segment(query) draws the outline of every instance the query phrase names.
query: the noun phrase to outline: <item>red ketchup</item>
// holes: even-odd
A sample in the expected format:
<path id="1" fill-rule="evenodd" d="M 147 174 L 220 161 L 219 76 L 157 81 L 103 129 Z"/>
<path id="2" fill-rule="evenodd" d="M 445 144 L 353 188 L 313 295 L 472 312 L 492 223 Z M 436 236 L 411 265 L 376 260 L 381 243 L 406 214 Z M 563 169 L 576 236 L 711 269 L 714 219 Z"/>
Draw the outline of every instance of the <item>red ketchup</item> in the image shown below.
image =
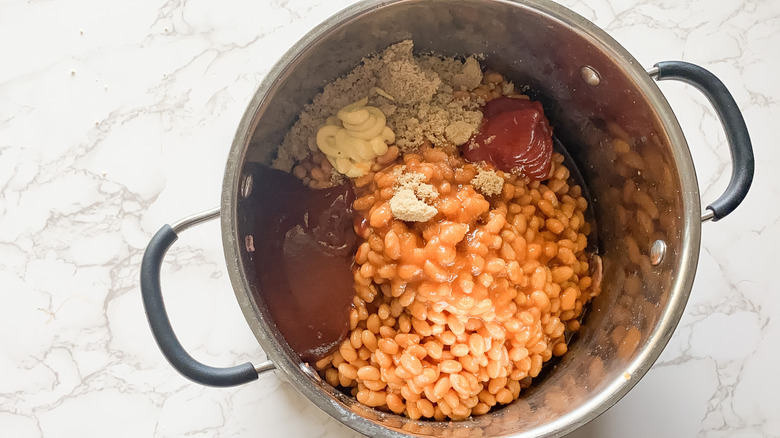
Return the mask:
<path id="1" fill-rule="evenodd" d="M 487 103 L 483 109 L 483 123 L 472 144 L 468 144 L 463 147 L 462 154 L 465 159 L 471 162 L 486 161 L 504 172 L 521 174 L 533 181 L 540 181 L 547 178 L 550 170 L 553 149 L 552 129 L 539 102 L 523 99 L 504 97 L 499 97 Z"/>

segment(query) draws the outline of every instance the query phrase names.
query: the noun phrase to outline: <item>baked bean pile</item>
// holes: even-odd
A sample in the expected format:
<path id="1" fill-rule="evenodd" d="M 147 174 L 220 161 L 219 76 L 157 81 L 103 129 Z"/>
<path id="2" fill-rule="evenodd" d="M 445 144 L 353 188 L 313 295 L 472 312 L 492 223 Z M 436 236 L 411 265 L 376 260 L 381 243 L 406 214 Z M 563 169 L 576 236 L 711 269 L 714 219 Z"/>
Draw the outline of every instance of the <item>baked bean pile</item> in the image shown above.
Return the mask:
<path id="1" fill-rule="evenodd" d="M 569 185 L 569 173 L 560 154 L 554 154 L 549 180 L 529 183 L 522 178 L 497 172 L 505 181 L 501 194 L 487 198 L 476 191 L 471 182 L 480 169 L 460 158 L 455 147 L 435 148 L 428 141 L 419 152 L 402 154 L 394 144 L 379 158 L 368 175 L 353 180 L 359 197 L 354 203 L 357 219 L 355 231 L 363 241 L 356 253 L 354 273 L 356 295 L 350 317 L 350 333 L 337 351 L 314 364 L 329 384 L 345 389 L 365 405 L 417 419 L 462 419 L 487 412 L 494 406 L 513 402 L 540 372 L 545 362 L 567 352 L 566 335 L 579 330 L 579 318 L 587 301 L 599 293 L 599 267 L 591 266 L 585 250 L 590 227 L 584 216 L 587 204 L 578 185 Z M 396 190 L 396 180 L 402 172 L 417 172 L 438 191 L 439 197 L 434 203 L 439 213 L 426 223 L 406 222 L 394 218 L 388 202 Z M 292 172 L 311 188 L 325 188 L 339 182 L 324 154 L 317 151 L 294 167 Z M 482 85 L 471 91 L 455 91 L 453 98 L 487 102 L 501 95 L 526 99 L 504 83 L 503 75 L 486 71 Z"/>
<path id="2" fill-rule="evenodd" d="M 350 320 L 351 333 L 336 352 L 316 363 L 316 367 L 330 384 L 348 389 L 361 403 L 413 418 L 460 419 L 488 412 L 494 405 L 511 403 L 541 370 L 544 362 L 567 351 L 565 333 L 577 331 L 583 306 L 599 291 L 592 283 L 585 249 L 590 228 L 583 215 L 587 205 L 579 186 L 568 185 L 569 173 L 560 154 L 554 154 L 550 180 L 530 183 L 508 174 L 501 194 L 487 199 L 470 184 L 479 169 L 456 156 L 426 145 L 418 154 L 406 153 L 392 165 L 355 181 L 360 197 L 353 203 L 360 220 L 355 232 L 364 240 L 356 252 L 354 273 L 356 294 Z M 389 205 L 400 170 L 419 173 L 441 194 L 435 204 L 439 213 L 427 223 L 408 223 L 393 218 Z"/>

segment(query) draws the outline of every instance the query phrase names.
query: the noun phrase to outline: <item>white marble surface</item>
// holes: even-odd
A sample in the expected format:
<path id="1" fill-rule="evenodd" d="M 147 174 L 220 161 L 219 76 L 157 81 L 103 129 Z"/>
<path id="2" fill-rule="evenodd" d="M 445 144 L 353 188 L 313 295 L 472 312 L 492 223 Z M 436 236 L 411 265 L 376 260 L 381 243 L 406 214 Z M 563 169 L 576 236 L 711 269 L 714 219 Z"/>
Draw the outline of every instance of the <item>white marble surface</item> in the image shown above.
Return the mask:
<path id="1" fill-rule="evenodd" d="M 233 390 L 205 388 L 182 379 L 166 362 L 153 342 L 141 305 L 138 276 L 141 254 L 152 233 L 165 223 L 218 204 L 224 160 L 236 126 L 253 91 L 274 61 L 307 30 L 351 1 L 147 0 L 132 2 L 3 0 L 0 4 L 0 435 L 7 437 L 279 436 L 300 437 L 356 437 L 354 432 L 319 411 L 273 374 Z M 748 199 L 730 218 L 703 226 L 701 260 L 686 314 L 658 363 L 633 391 L 606 414 L 572 436 L 577 437 L 780 437 L 780 296 L 775 263 L 780 234 L 780 187 L 776 169 L 780 162 L 776 130 L 780 116 L 780 0 L 628 0 L 564 0 L 565 4 L 608 31 L 647 67 L 660 60 L 681 59 L 707 66 L 727 83 L 742 108 L 755 144 L 756 178 Z M 243 319 L 225 273 L 218 227 L 212 223 L 183 234 L 168 256 L 162 280 L 174 327 L 194 356 L 216 366 L 265 359 Z M 722 132 L 705 100 L 683 85 L 662 84 L 690 140 L 705 201 L 714 199 L 726 185 L 729 159 Z"/>

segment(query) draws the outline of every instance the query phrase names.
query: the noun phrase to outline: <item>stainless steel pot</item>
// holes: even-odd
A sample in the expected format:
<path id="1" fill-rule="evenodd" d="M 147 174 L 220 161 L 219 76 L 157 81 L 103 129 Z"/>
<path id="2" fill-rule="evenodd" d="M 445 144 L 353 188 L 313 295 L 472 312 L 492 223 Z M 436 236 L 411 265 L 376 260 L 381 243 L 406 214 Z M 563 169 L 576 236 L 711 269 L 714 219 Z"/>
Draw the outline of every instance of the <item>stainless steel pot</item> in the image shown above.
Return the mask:
<path id="1" fill-rule="evenodd" d="M 188 378 L 205 385 L 226 386 L 245 383 L 274 368 L 310 401 L 349 427 L 370 436 L 503 436 L 522 437 L 561 436 L 595 418 L 623 397 L 649 369 L 666 344 L 682 314 L 691 288 L 699 255 L 701 221 L 722 219 L 742 201 L 753 178 L 753 155 L 745 124 L 734 102 L 722 83 L 703 68 L 680 62 L 659 63 L 647 72 L 615 41 L 591 23 L 563 7 L 545 0 L 508 1 L 504 0 L 391 0 L 359 3 L 335 15 L 304 37 L 278 62 L 259 87 L 239 125 L 226 165 L 221 207 L 162 228 L 151 241 L 142 262 L 141 284 L 147 315 L 158 344 L 172 365 Z M 299 359 L 276 330 L 257 285 L 245 239 L 254 233 L 252 217 L 264 213 L 252 209 L 252 193 L 264 188 L 252 184 L 252 169 L 269 162 L 276 148 L 302 108 L 322 86 L 355 67 L 365 55 L 412 37 L 418 50 L 450 55 L 485 54 L 484 65 L 503 73 L 542 102 L 557 135 L 579 166 L 592 197 L 604 267 L 602 293 L 596 299 L 568 353 L 512 405 L 459 423 L 418 421 L 368 408 L 332 388 Z M 233 288 L 247 321 L 271 361 L 217 370 L 199 363 L 185 352 L 172 330 L 163 305 L 159 277 L 164 254 L 183 229 L 220 215 L 224 249 Z M 653 79 L 680 79 L 704 91 L 721 118 L 732 150 L 733 175 L 726 193 L 701 214 L 698 186 L 689 150 L 676 118 Z"/>

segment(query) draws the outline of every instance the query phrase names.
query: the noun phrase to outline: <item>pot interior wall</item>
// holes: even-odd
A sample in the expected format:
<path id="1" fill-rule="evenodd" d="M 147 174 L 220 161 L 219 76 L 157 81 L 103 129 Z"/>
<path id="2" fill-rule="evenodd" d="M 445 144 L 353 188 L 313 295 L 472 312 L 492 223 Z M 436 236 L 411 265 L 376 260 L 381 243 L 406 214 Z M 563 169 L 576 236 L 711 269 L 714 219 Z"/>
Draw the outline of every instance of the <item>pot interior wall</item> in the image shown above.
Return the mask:
<path id="1" fill-rule="evenodd" d="M 624 68 L 634 61 L 611 42 L 594 39 L 591 27 L 578 31 L 565 22 L 574 16 L 554 5 L 543 3 L 553 13 L 540 13 L 528 5 L 481 1 L 402 2 L 373 7 L 367 12 L 351 18 L 349 10 L 341 16 L 347 21 L 315 35 L 306 48 L 301 46 L 281 71 L 260 89 L 265 94 L 254 114 L 254 126 L 242 166 L 245 173 L 251 173 L 252 166 L 269 163 L 275 150 L 301 110 L 323 86 L 356 66 L 362 57 L 403 39 L 412 38 L 418 52 L 432 51 L 446 55 L 484 54 L 484 65 L 502 73 L 542 102 L 558 137 L 575 160 L 589 188 L 598 228 L 598 245 L 604 268 L 602 295 L 593 300 L 582 327 L 565 356 L 548 369 L 519 400 L 488 415 L 452 424 L 414 421 L 366 408 L 321 382 L 321 390 L 331 398 L 332 406 L 317 405 L 332 413 L 337 405 L 394 431 L 426 435 L 474 436 L 505 436 L 536 428 L 543 432 L 570 428 L 581 419 L 583 411 L 603 410 L 617 399 L 609 394 L 625 392 L 642 373 L 640 355 L 657 355 L 660 349 L 647 347 L 659 338 L 659 321 L 669 316 L 670 301 L 679 301 L 671 291 L 683 289 L 677 276 L 685 265 L 683 246 L 685 227 L 683 193 L 670 137 L 652 104 Z M 253 234 L 251 218 L 263 212 L 246 209 L 251 204 L 245 201 L 237 206 L 238 237 Z M 661 264 L 653 267 L 648 253 L 655 240 L 665 241 L 668 250 Z M 271 321 L 263 303 L 263 292 L 252 286 L 256 315 Z M 599 72 L 600 84 L 588 85 L 580 74 L 585 65 Z M 243 251 L 241 261 L 249 285 L 254 278 L 249 254 Z M 296 360 L 291 351 L 283 348 L 283 360 Z M 274 342 L 284 344 L 275 333 L 269 332 Z M 357 429 L 368 431 L 366 422 Z"/>

